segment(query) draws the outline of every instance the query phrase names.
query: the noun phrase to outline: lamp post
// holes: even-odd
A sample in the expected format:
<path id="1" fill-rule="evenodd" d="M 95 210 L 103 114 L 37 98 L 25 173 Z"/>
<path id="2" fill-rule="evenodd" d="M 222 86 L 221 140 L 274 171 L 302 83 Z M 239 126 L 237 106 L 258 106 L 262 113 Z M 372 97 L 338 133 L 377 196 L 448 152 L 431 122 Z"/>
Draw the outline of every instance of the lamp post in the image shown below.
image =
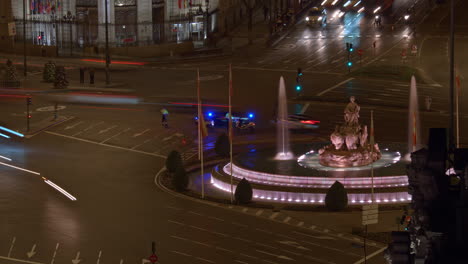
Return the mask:
<path id="1" fill-rule="evenodd" d="M 107 86 L 110 82 L 109 69 L 110 60 L 109 49 L 108 24 L 108 0 L 105 0 L 105 49 L 106 63 L 105 72 L 106 78 L 106 82 Z"/>
<path id="2" fill-rule="evenodd" d="M 449 149 L 452 154 L 455 149 L 454 138 L 454 0 L 450 0 L 450 43 L 449 41 L 450 62 L 450 112 L 449 110 L 450 116 L 450 124 L 449 129 L 450 127 L 449 138 Z"/>
<path id="3" fill-rule="evenodd" d="M 205 12 L 205 36 L 207 47 L 209 43 L 208 42 L 209 39 L 208 38 L 209 31 L 208 27 L 210 26 L 208 26 L 209 20 L 209 0 L 205 0 L 205 6 L 206 4 L 205 9 L 206 9 Z"/>
<path id="4" fill-rule="evenodd" d="M 72 30 L 72 24 L 75 20 L 75 16 L 69 11 L 67 11 L 67 14 L 63 16 L 63 20 L 69 24 L 69 30 L 70 48 L 70 56 L 74 55 L 73 54 L 73 47 Z"/>
<path id="5" fill-rule="evenodd" d="M 26 78 L 27 74 L 27 67 L 26 50 L 26 0 L 23 0 L 23 45 L 24 63 L 24 75 Z"/>

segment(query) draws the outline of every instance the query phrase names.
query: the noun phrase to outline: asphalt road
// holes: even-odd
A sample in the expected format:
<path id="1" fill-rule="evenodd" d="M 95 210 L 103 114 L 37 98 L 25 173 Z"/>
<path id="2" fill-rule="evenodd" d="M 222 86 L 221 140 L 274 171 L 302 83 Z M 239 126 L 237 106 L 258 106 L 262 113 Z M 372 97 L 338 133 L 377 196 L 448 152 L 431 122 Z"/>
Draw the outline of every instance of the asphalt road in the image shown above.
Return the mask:
<path id="1" fill-rule="evenodd" d="M 195 76 L 197 67 L 201 72 L 201 91 L 204 103 L 227 104 L 228 63 L 233 63 L 234 109 L 255 112 L 258 120 L 258 137 L 271 132 L 279 77 L 284 75 L 290 98 L 296 97 L 294 91 L 296 68 L 301 67 L 305 71 L 303 95 L 324 98 L 311 101 L 306 113 L 322 121 L 321 128 L 313 133 L 326 138 L 336 124 L 342 122 L 342 113 L 347 96 L 355 95 L 361 107 L 361 122 L 369 124 L 370 109 L 374 110 L 377 141 L 405 141 L 407 137 L 407 109 L 409 80 L 389 80 L 347 75 L 345 43 L 351 41 L 356 49 L 364 49 L 360 64 L 355 52 L 351 57 L 356 69 L 361 65 L 399 67 L 403 65 L 423 68 L 427 75 L 419 88 L 421 106 L 425 96 L 433 96 L 433 111 L 421 111 L 423 138 L 427 138 L 427 128 L 444 126 L 447 122 L 447 37 L 438 30 L 420 31 L 413 37 L 409 26 L 397 23 L 393 31 L 389 25 L 375 29 L 371 17 L 350 16 L 344 26 L 332 24 L 324 29 L 301 25 L 274 49 L 251 51 L 231 59 L 219 59 L 202 62 L 126 68 L 113 73 L 113 81 L 127 83 L 143 101 L 133 105 L 67 104 L 60 114 L 75 118 L 27 140 L 16 142 L 2 140 L 0 155 L 12 158 L 11 162 L 2 162 L 39 172 L 79 199 L 73 202 L 43 182 L 40 176 L 4 166 L 0 166 L 0 215 L 5 216 L 0 219 L 0 258 L 3 263 L 26 263 L 22 261 L 1 259 L 7 256 L 25 260 L 34 244 L 36 253 L 30 260 L 49 264 L 59 243 L 54 263 L 69 263 L 79 251 L 84 263 L 137 263 L 151 254 L 151 241 L 155 241 L 160 263 L 354 263 L 362 258 L 362 249 L 353 247 L 349 241 L 333 236 L 324 237 L 315 232 L 245 215 L 171 196 L 154 186 L 154 176 L 164 166 L 164 157 L 171 149 L 180 149 L 188 155 L 196 155 L 192 145 L 183 145 L 179 133 L 193 140 L 195 133 L 193 118 L 196 108 L 170 106 L 170 129 L 160 127 L 160 107 L 169 102 L 196 102 Z M 24 125 L 25 98 L 1 97 L 1 121 L 19 127 Z M 467 75 L 465 41 L 463 31 L 457 37 L 457 63 L 462 77 Z M 36 110 L 51 105 L 48 96 L 34 96 L 33 117 L 37 121 L 52 114 Z M 418 44 L 419 52 L 403 62 L 400 55 L 402 49 L 409 49 L 414 44 Z M 466 97 L 461 97 L 462 131 L 466 131 Z M 375 257 L 368 263 L 383 263 L 382 257 Z M 213 131 L 208 142 L 211 146 L 218 131 Z M 442 11 L 436 9 L 433 16 L 444 17 Z M 291 111 L 302 109 L 301 105 L 291 105 Z M 462 136 L 462 143 L 468 144 L 468 138 Z M 76 68 L 68 72 L 77 77 Z M 380 248 L 369 247 L 371 253 Z"/>

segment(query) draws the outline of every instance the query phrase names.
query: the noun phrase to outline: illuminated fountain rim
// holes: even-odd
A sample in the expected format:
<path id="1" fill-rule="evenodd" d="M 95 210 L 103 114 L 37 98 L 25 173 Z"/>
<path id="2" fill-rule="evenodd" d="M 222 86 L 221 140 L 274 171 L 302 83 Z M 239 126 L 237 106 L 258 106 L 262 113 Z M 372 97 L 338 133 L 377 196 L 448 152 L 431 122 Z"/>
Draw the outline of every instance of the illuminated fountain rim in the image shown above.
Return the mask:
<path id="1" fill-rule="evenodd" d="M 403 187 L 408 185 L 407 175 L 389 176 L 369 177 L 322 177 L 302 176 L 298 176 L 275 174 L 246 169 L 238 166 L 234 163 L 232 166 L 233 173 L 233 177 L 239 180 L 244 178 L 251 182 L 264 185 L 277 186 L 304 188 L 329 188 L 335 181 L 339 181 L 347 188 L 371 188 L 373 183 L 374 188 L 382 188 Z M 228 163 L 221 168 L 225 175 L 230 175 L 230 163 Z"/>
<path id="2" fill-rule="evenodd" d="M 305 193 L 289 192 L 266 190 L 261 190 L 253 188 L 253 199 L 260 201 L 284 203 L 301 204 L 324 204 L 326 193 Z M 376 203 L 380 204 L 409 203 L 412 199 L 411 195 L 406 192 L 378 193 L 348 193 L 348 203 L 352 205 Z M 222 191 L 230 193 L 231 191 L 231 185 L 214 177 L 211 177 L 211 184 L 216 188 Z M 233 188 L 233 192 L 235 192 L 236 187 L 234 184 Z"/>

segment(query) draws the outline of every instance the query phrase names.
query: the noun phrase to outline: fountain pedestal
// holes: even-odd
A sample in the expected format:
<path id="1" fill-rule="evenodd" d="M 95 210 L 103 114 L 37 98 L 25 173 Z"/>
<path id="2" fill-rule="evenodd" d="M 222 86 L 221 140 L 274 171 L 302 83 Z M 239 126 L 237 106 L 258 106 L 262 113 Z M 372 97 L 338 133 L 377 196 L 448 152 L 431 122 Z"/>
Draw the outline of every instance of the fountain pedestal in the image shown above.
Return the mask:
<path id="1" fill-rule="evenodd" d="M 350 102 L 346 107 L 344 113 L 345 113 L 344 117 L 345 121 L 343 125 L 336 126 L 335 130 L 330 137 L 332 144 L 325 147 L 319 150 L 319 163 L 324 166 L 341 168 L 348 167 L 364 166 L 374 162 L 381 158 L 381 154 L 379 149 L 378 144 L 369 143 L 367 140 L 368 136 L 367 130 L 367 126 L 361 127 L 358 120 L 360 108 L 355 102 L 354 96 L 350 97 Z"/>

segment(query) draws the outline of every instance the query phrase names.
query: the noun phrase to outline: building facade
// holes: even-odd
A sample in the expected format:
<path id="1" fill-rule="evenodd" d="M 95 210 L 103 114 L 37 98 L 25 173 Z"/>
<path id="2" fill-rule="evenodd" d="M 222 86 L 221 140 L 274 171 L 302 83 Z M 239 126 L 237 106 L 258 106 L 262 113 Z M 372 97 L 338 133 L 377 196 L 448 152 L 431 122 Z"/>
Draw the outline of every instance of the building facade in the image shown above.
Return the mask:
<path id="1" fill-rule="evenodd" d="M 106 8 L 107 10 L 107 25 L 109 44 L 116 47 L 129 46 L 141 46 L 172 42 L 178 43 L 190 40 L 203 42 L 209 33 L 217 30 L 218 1 L 224 0 L 11 0 L 11 12 L 13 19 L 16 23 L 17 34 L 16 38 L 19 42 L 23 40 L 23 12 L 26 12 L 26 41 L 38 45 L 55 45 L 65 49 L 69 47 L 73 49 L 88 47 L 101 47 L 105 44 L 106 28 Z"/>

